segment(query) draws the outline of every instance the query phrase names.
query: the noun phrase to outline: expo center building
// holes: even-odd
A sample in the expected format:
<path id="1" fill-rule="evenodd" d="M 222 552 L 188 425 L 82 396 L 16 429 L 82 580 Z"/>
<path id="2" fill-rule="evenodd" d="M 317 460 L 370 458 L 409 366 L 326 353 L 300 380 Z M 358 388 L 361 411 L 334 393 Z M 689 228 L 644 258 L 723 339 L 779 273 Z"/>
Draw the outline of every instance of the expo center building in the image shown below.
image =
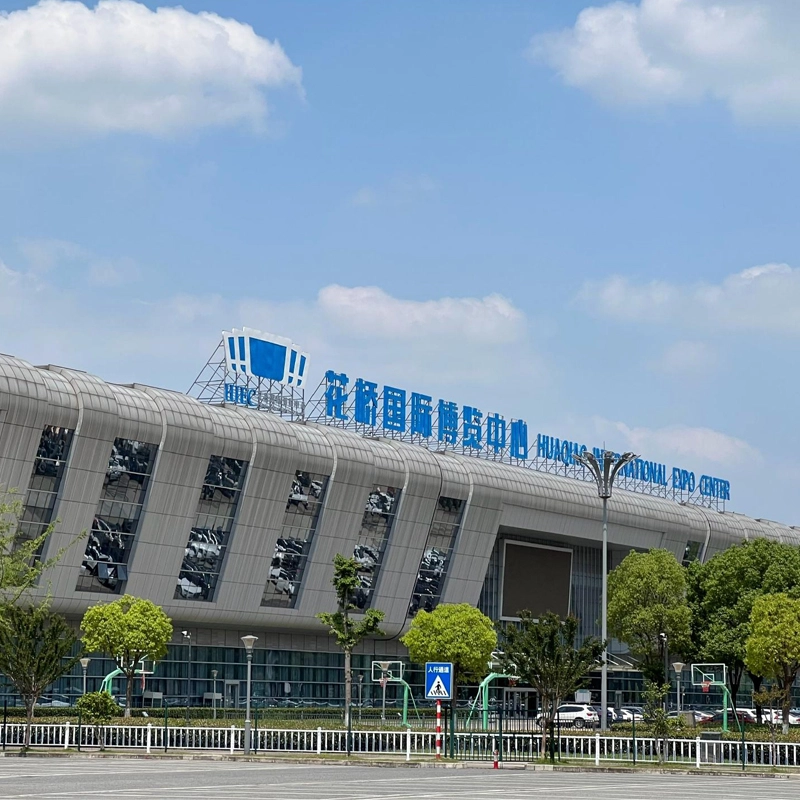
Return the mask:
<path id="1" fill-rule="evenodd" d="M 475 604 L 494 619 L 513 619 L 519 609 L 575 614 L 581 621 L 581 635 L 599 634 L 601 571 L 601 508 L 596 489 L 570 457 L 574 444 L 540 435 L 528 446 L 525 426 L 465 406 L 458 412 L 458 436 L 435 437 L 453 410 L 424 396 L 328 373 L 309 402 L 300 393 L 308 355 L 288 349 L 283 374 L 256 377 L 256 361 L 210 360 L 196 397 L 137 384 L 115 385 L 83 372 L 53 366 L 37 367 L 11 356 L 0 356 L 0 486 L 16 489 L 24 503 L 21 532 L 32 537 L 58 519 L 44 556 L 55 554 L 84 530 L 88 538 L 69 548 L 39 590 L 51 592 L 54 610 L 77 622 L 88 606 L 126 592 L 153 600 L 172 618 L 176 633 L 168 655 L 149 680 L 145 699 L 188 698 L 198 705 L 214 691 L 221 702 L 236 704 L 245 666 L 240 636 L 256 634 L 252 690 L 255 700 L 338 704 L 343 696 L 342 657 L 315 614 L 336 609 L 332 563 L 335 553 L 355 556 L 361 571 L 357 606 L 383 609 L 385 637 L 364 642 L 353 659 L 367 702 L 380 692 L 369 681 L 369 662 L 407 656 L 398 640 L 416 612 L 442 602 Z M 721 510 L 728 483 L 706 475 L 686 486 L 681 471 L 643 462 L 631 468 L 609 502 L 609 544 L 612 569 L 632 549 L 667 548 L 681 561 L 706 559 L 738 541 L 761 537 L 800 545 L 798 529 Z M 433 429 L 400 427 L 398 412 L 411 418 L 414 402 Z M 111 662 L 93 656 L 89 689 L 97 689 Z M 61 680 L 60 690 L 73 696 L 80 690 L 78 674 Z"/>

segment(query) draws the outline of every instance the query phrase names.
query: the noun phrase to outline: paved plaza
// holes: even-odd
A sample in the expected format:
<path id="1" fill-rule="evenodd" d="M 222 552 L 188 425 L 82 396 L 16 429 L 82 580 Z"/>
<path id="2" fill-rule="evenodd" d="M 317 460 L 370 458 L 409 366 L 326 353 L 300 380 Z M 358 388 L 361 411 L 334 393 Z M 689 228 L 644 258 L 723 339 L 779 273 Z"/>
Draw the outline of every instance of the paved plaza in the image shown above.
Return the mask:
<path id="1" fill-rule="evenodd" d="M 451 798 L 499 798 L 508 799 L 543 798 L 609 800 L 661 800 L 694 797 L 712 797 L 721 800 L 795 800 L 800 782 L 767 778 L 570 773 L 473 769 L 444 770 L 362 767 L 120 759 L 0 758 L 0 798 L 124 798 L 128 800 L 158 800 L 162 798 L 191 798 L 195 800 L 217 800 L 221 798 L 261 798 L 268 800 L 447 800 Z"/>

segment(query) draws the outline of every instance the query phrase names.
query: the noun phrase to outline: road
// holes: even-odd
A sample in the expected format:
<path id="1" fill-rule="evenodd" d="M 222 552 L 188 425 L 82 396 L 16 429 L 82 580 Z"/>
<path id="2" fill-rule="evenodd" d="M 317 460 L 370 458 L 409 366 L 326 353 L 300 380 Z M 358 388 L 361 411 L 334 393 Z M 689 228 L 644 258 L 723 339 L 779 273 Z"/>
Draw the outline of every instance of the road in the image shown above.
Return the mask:
<path id="1" fill-rule="evenodd" d="M 121 798 L 125 800 L 150 800 L 188 798 L 195 800 L 243 799 L 284 800 L 447 800 L 479 798 L 513 800 L 540 798 L 611 800 L 682 800 L 693 797 L 711 797 L 728 800 L 796 800 L 800 786 L 797 781 L 759 778 L 568 773 L 458 769 L 452 770 L 239 763 L 200 761 L 156 761 L 130 759 L 0 758 L 0 798 L 44 799 L 73 798 Z"/>

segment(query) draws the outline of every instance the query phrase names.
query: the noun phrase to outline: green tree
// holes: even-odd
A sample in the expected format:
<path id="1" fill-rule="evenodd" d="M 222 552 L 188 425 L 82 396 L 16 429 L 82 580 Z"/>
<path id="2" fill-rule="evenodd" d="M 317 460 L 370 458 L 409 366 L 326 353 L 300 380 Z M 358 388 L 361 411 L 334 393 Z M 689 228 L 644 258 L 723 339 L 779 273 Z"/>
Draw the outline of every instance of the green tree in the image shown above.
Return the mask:
<path id="1" fill-rule="evenodd" d="M 25 704 L 27 722 L 24 743 L 26 749 L 30 742 L 30 733 L 36 702 L 49 685 L 71 670 L 82 654 L 73 654 L 77 640 L 76 634 L 61 616 L 50 611 L 49 601 L 45 601 L 25 607 L 10 604 L 3 607 L 4 624 L 0 626 L 0 670 L 13 684 Z"/>
<path id="2" fill-rule="evenodd" d="M 30 538 L 20 529 L 19 522 L 23 515 L 24 507 L 22 501 L 12 492 L 0 500 L 0 600 L 2 604 L 0 610 L 14 605 L 28 589 L 34 586 L 44 572 L 58 562 L 68 548 L 84 537 L 85 533 L 78 536 L 67 546 L 48 559 L 41 560 L 40 553 L 55 527 L 55 523 L 51 524 L 38 536 Z"/>
<path id="3" fill-rule="evenodd" d="M 84 646 L 88 652 L 103 652 L 112 658 L 120 671 L 127 679 L 125 717 L 130 716 L 132 702 L 133 680 L 142 660 L 146 658 L 155 662 L 166 656 L 168 643 L 172 637 L 173 629 L 171 621 L 161 608 L 150 601 L 126 594 L 113 602 L 91 606 L 85 613 L 81 625 Z"/>
<path id="4" fill-rule="evenodd" d="M 95 734 L 101 750 L 105 749 L 102 733 L 102 727 L 109 724 L 111 720 L 119 715 L 119 709 L 113 698 L 105 692 L 99 691 L 85 694 L 76 701 L 76 707 L 79 711 L 82 719 L 95 726 Z"/>
<path id="5" fill-rule="evenodd" d="M 407 633 L 400 640 L 407 647 L 412 661 L 419 664 L 431 661 L 452 662 L 455 672 L 451 707 L 455 708 L 457 686 L 467 681 L 480 679 L 485 675 L 492 652 L 497 648 L 497 634 L 491 619 L 470 604 L 440 604 L 432 612 L 421 611 L 415 616 Z"/>
<path id="6" fill-rule="evenodd" d="M 791 688 L 800 667 L 800 601 L 782 593 L 760 596 L 754 601 L 750 624 L 751 632 L 746 644 L 746 663 L 749 670 L 769 679 L 775 679 L 782 691 L 783 733 L 789 733 L 789 712 L 791 705 Z"/>
<path id="7" fill-rule="evenodd" d="M 557 709 L 560 703 L 588 682 L 589 672 L 600 662 L 603 651 L 603 643 L 594 637 L 587 638 L 578 648 L 575 644 L 579 622 L 577 618 L 570 616 L 563 620 L 555 613 L 548 612 L 535 620 L 529 610 L 520 611 L 520 622 L 518 626 L 509 625 L 501 633 L 503 652 L 501 663 L 505 674 L 514 674 L 537 690 L 543 715 L 543 753 L 545 746 L 546 731 L 555 718 Z"/>
<path id="8" fill-rule="evenodd" d="M 668 680 L 664 673 L 664 646 L 662 633 L 667 634 L 668 646 L 673 653 L 682 653 L 691 645 L 690 612 L 686 597 L 686 581 L 684 571 L 671 552 L 661 549 L 655 549 L 645 553 L 633 551 L 610 573 L 608 581 L 608 627 L 611 635 L 626 643 L 632 655 L 639 660 L 641 670 L 644 676 L 654 682 L 662 684 Z"/>
<path id="9" fill-rule="evenodd" d="M 688 597 L 692 613 L 692 635 L 695 660 L 724 663 L 727 667 L 728 679 L 734 706 L 746 667 L 746 643 L 750 633 L 750 619 L 755 600 L 762 595 L 783 592 L 797 597 L 800 592 L 800 550 L 792 546 L 762 538 L 744 542 L 726 549 L 703 564 L 695 561 L 687 570 Z M 751 671 L 750 676 L 757 693 L 763 678 Z M 761 704 L 756 703 L 760 718 Z"/>
<path id="10" fill-rule="evenodd" d="M 359 610 L 353 601 L 357 591 L 360 587 L 359 566 L 355 559 L 337 554 L 334 559 L 334 575 L 332 582 L 337 596 L 338 610 L 334 613 L 324 612 L 317 614 L 317 618 L 330 629 L 330 634 L 335 637 L 344 654 L 345 692 L 345 725 L 349 725 L 352 695 L 352 651 L 366 636 L 385 635 L 379 626 L 385 616 L 384 612 L 376 609 L 367 609 L 362 619 L 354 622 L 350 613 Z"/>
<path id="11" fill-rule="evenodd" d="M 675 733 L 677 722 L 670 719 L 666 707 L 666 701 L 671 687 L 669 683 L 659 684 L 646 679 L 644 685 L 644 716 L 650 726 L 654 738 L 660 741 L 659 759 L 662 764 L 666 756 L 668 738 Z"/>

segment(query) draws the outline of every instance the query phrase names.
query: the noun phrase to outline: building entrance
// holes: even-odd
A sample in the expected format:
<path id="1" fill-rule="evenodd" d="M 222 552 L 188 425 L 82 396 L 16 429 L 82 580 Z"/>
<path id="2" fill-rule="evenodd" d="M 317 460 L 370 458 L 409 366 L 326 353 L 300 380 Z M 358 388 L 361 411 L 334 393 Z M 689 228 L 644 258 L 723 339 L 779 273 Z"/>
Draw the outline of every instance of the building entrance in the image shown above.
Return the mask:
<path id="1" fill-rule="evenodd" d="M 538 696 L 536 690 L 532 688 L 507 687 L 503 689 L 503 698 L 504 724 L 509 730 L 517 728 L 529 728 L 535 721 L 538 711 Z"/>
<path id="2" fill-rule="evenodd" d="M 231 681 L 225 680 L 225 689 L 224 706 L 227 708 L 231 708 L 235 709 L 238 708 L 239 696 L 239 691 L 240 685 L 238 681 Z"/>

